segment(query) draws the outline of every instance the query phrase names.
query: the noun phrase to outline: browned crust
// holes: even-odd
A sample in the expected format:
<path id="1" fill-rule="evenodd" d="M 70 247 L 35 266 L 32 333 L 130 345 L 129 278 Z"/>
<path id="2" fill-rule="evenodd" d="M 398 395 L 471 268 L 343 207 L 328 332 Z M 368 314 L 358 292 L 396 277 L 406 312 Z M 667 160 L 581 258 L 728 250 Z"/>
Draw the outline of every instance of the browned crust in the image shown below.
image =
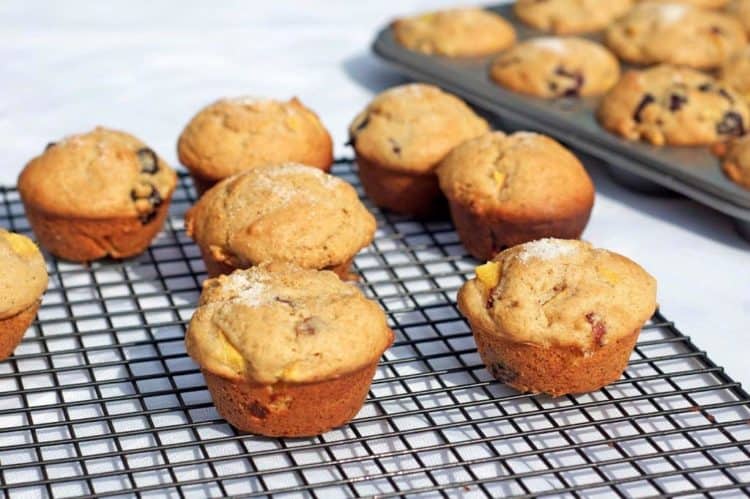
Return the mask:
<path id="1" fill-rule="evenodd" d="M 240 381 L 229 380 L 203 370 L 205 379 L 218 413 L 238 430 L 261 435 L 295 437 L 314 436 L 347 423 L 355 416 L 362 406 L 366 397 L 377 366 L 375 362 L 358 370 L 335 379 L 305 384 L 293 384 L 279 383 L 272 385 L 253 385 Z"/>
<path id="2" fill-rule="evenodd" d="M 410 215 L 421 219 L 437 217 L 446 214 L 446 204 L 445 199 L 439 187 L 437 176 L 432 172 L 425 174 L 416 174 L 405 172 L 399 172 L 357 156 L 356 161 L 358 168 L 361 183 L 368 197 L 378 206 L 400 214 Z"/>
<path id="3" fill-rule="evenodd" d="M 592 202 L 581 206 L 575 211 L 568 214 L 534 220 L 518 219 L 503 216 L 498 213 L 489 213 L 482 215 L 478 215 L 457 202 L 450 202 L 451 216 L 459 236 L 464 246 L 473 257 L 479 260 L 489 260 L 503 249 L 527 242 L 543 238 L 550 237 L 565 239 L 578 239 L 587 225 L 593 206 L 593 197 Z"/>
<path id="4" fill-rule="evenodd" d="M 210 252 L 206 252 L 201 249 L 201 253 L 209 279 L 221 275 L 228 275 L 240 268 L 250 268 L 248 267 L 236 267 L 215 259 Z M 353 257 L 340 264 L 337 264 L 317 270 L 329 270 L 337 274 L 343 280 L 357 280 L 359 277 L 351 272 L 351 266 L 353 262 Z"/>
<path id="5" fill-rule="evenodd" d="M 39 300 L 27 308 L 15 315 L 4 319 L 0 319 L 0 362 L 6 359 L 10 356 L 21 341 L 25 333 L 33 321 L 41 304 L 41 300 Z"/>
<path id="6" fill-rule="evenodd" d="M 26 215 L 40 245 L 57 257 L 74 262 L 86 262 L 108 257 L 119 259 L 125 259 L 139 254 L 146 250 L 152 240 L 162 228 L 167 215 L 171 197 L 171 193 L 156 210 L 154 218 L 145 225 L 136 217 L 107 218 L 97 219 L 67 217 L 45 213 L 26 205 Z"/>
<path id="7" fill-rule="evenodd" d="M 578 349 L 567 347 L 547 347 L 511 341 L 491 334 L 484 334 L 475 330 L 474 335 L 480 356 L 490 372 L 495 378 L 522 392 L 545 393 L 555 396 L 595 391 L 620 378 L 626 367 L 641 330 L 636 330 L 631 334 L 597 348 L 589 355 L 585 355 Z"/>

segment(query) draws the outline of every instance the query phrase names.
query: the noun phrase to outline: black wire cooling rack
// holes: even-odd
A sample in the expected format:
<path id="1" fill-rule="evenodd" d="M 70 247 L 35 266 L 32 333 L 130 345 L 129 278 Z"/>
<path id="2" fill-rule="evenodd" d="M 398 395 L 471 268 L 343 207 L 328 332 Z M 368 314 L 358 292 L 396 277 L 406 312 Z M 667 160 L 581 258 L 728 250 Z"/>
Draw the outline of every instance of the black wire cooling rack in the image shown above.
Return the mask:
<path id="1" fill-rule="evenodd" d="M 185 234 L 182 215 L 195 198 L 190 179 L 181 175 L 168 224 L 145 255 L 123 263 L 107 262 L 84 266 L 48 259 L 51 282 L 37 321 L 11 359 L 0 364 L 0 498 L 99 496 L 183 497 L 285 495 L 312 497 L 392 496 L 405 495 L 482 497 L 559 495 L 576 496 L 611 496 L 750 495 L 750 396 L 658 312 L 643 331 L 624 378 L 596 393 L 558 398 L 520 394 L 491 379 L 479 360 L 469 329 L 456 310 L 454 294 L 475 266 L 462 249 L 449 222 L 420 223 L 382 213 L 368 204 L 380 222 L 375 243 L 355 259 L 363 288 L 384 307 L 398 339 L 382 360 L 366 404 L 352 424 L 311 439 L 274 439 L 238 434 L 217 415 L 198 369 L 185 354 L 182 334 L 199 295 L 204 269 L 198 251 Z M 1 187 L 0 226 L 30 233 L 16 189 Z M 357 186 L 350 164 L 340 160 L 333 171 Z"/>

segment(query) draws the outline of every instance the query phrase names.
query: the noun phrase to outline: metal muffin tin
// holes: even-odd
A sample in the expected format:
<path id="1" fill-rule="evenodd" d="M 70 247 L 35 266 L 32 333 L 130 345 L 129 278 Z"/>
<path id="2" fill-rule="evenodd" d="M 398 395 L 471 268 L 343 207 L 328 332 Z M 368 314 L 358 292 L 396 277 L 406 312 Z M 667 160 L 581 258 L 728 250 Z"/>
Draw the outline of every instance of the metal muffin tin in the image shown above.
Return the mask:
<path id="1" fill-rule="evenodd" d="M 498 120 L 498 125 L 505 129 L 531 129 L 547 134 L 576 149 L 599 159 L 606 164 L 615 178 L 629 187 L 651 193 L 663 188 L 676 192 L 728 215 L 734 219 L 740 233 L 750 241 L 750 192 L 730 181 L 722 172 L 719 159 L 706 147 L 655 147 L 645 143 L 628 141 L 608 132 L 597 123 L 595 112 L 600 98 L 563 98 L 548 100 L 527 96 L 507 90 L 494 83 L 489 76 L 489 67 L 495 55 L 480 58 L 458 59 L 425 55 L 408 50 L 396 42 L 389 26 L 380 31 L 372 46 L 375 53 L 415 79 L 430 82 L 458 95 L 480 108 L 493 114 Z M 514 25 L 520 41 L 545 34 L 522 24 L 514 15 L 512 5 L 506 4 L 487 8 L 501 15 Z M 599 41 L 601 36 L 591 35 L 585 37 Z"/>

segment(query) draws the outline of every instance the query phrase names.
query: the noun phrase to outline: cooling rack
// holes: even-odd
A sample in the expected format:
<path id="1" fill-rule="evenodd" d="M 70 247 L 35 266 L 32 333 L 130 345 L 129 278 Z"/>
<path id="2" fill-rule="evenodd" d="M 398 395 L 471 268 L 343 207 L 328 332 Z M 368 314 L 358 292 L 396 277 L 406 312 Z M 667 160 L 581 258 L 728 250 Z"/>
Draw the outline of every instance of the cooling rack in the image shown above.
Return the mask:
<path id="1" fill-rule="evenodd" d="M 183 333 L 198 297 L 205 270 L 197 249 L 185 234 L 182 215 L 196 198 L 191 181 L 182 175 L 165 228 L 144 255 L 124 263 L 106 262 L 85 266 L 48 259 L 51 282 L 37 320 L 12 359 L 0 364 L 0 497 L 175 497 L 276 496 L 330 497 L 423 495 L 428 497 L 575 496 L 733 496 L 750 494 L 750 396 L 658 312 L 644 329 L 623 379 L 598 392 L 555 399 L 518 393 L 491 379 L 478 357 L 470 331 L 455 307 L 455 293 L 473 268 L 449 222 L 420 223 L 381 212 L 364 200 L 380 222 L 375 243 L 356 258 L 355 267 L 365 291 L 381 303 L 398 338 L 381 362 L 365 406 L 351 424 L 311 439 L 274 439 L 238 434 L 217 415 L 198 369 L 184 352 Z M 0 188 L 0 226 L 30 233 L 16 189 Z M 333 171 L 360 188 L 350 162 L 339 160 Z"/>

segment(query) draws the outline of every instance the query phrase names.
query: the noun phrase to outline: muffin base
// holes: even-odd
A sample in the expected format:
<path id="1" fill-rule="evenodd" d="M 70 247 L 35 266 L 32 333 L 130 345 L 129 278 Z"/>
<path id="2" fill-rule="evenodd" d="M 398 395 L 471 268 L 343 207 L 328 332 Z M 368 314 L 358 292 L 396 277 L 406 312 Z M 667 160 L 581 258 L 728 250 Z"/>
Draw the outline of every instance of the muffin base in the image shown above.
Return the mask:
<path id="1" fill-rule="evenodd" d="M 272 385 L 253 385 L 240 381 L 230 380 L 203 370 L 206 383 L 219 414 L 238 430 L 268 436 L 302 437 L 318 435 L 349 422 L 357 413 L 363 405 L 376 370 L 377 362 L 336 379 L 304 384 L 279 383 Z"/>
<path id="2" fill-rule="evenodd" d="M 100 219 L 65 217 L 46 213 L 27 206 L 26 213 L 32 229 L 42 247 L 57 257 L 74 262 L 86 262 L 104 258 L 125 259 L 139 254 L 146 250 L 152 240 L 161 229 L 167 216 L 171 198 L 170 194 L 156 210 L 154 218 L 146 224 L 142 224 L 138 217 L 104 218 Z"/>
<path id="3" fill-rule="evenodd" d="M 201 251 L 202 256 L 209 279 L 221 275 L 227 275 L 238 269 L 248 267 L 236 267 L 217 260 L 208 253 Z M 351 266 L 354 258 L 351 258 L 340 264 L 327 267 L 319 270 L 329 270 L 337 274 L 340 279 L 347 281 L 357 280 L 358 276 L 351 272 Z"/>
<path id="4" fill-rule="evenodd" d="M 626 367 L 639 335 L 640 329 L 629 335 L 607 344 L 597 349 L 589 355 L 585 355 L 578 349 L 566 347 L 546 347 L 511 341 L 489 334 L 474 334 L 479 354 L 490 373 L 498 380 L 522 392 L 543 393 L 557 396 L 595 391 L 620 378 Z"/>
<path id="5" fill-rule="evenodd" d="M 356 162 L 358 167 L 360 181 L 368 197 L 378 206 L 399 214 L 410 215 L 421 219 L 436 218 L 447 214 L 447 205 L 444 197 L 439 187 L 437 176 L 432 172 L 425 174 L 413 174 L 391 170 L 357 156 Z"/>
<path id="6" fill-rule="evenodd" d="M 492 214 L 478 215 L 458 203 L 449 201 L 450 209 L 452 219 L 460 239 L 467 251 L 475 258 L 479 260 L 489 260 L 502 250 L 512 246 L 543 238 L 552 237 L 564 239 L 578 239 L 587 225 L 593 205 L 589 206 L 567 217 L 535 221 L 531 222 L 522 220 L 515 221 L 504 219 Z"/>
<path id="7" fill-rule="evenodd" d="M 10 356 L 21 341 L 25 333 L 35 318 L 41 303 L 40 299 L 28 308 L 15 315 L 4 319 L 0 319 L 0 362 L 6 359 Z"/>

